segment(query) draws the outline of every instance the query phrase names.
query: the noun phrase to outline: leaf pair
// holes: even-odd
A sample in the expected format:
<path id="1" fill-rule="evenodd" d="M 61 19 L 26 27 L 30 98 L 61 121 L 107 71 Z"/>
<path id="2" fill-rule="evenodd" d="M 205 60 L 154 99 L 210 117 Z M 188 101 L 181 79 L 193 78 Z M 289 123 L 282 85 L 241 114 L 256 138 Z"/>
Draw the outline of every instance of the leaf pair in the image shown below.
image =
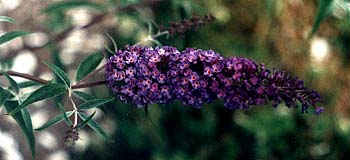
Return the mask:
<path id="1" fill-rule="evenodd" d="M 96 69 L 96 68 L 101 62 L 103 58 L 103 55 L 99 53 L 93 53 L 95 54 L 91 54 L 82 60 L 78 67 L 76 75 L 76 80 L 77 82 L 81 80 L 89 74 Z M 56 65 L 45 62 L 44 62 L 57 76 L 64 84 L 67 88 L 71 88 L 71 82 L 66 72 Z"/>
<path id="2" fill-rule="evenodd" d="M 46 123 L 40 127 L 35 129 L 35 131 L 39 131 L 43 130 L 60 122 L 64 120 L 68 125 L 72 125 L 72 121 L 68 118 L 73 115 L 74 112 L 72 111 L 65 112 L 61 104 L 59 104 L 59 105 L 61 109 L 62 113 L 56 116 Z M 93 127 L 97 129 L 101 134 L 103 138 L 108 138 L 107 134 L 103 131 L 102 127 L 98 125 L 95 121 L 92 120 L 93 116 L 96 114 L 96 110 L 93 114 L 88 117 L 82 118 L 83 120 L 83 122 L 79 124 L 79 125 L 74 128 L 78 129 L 83 127 L 86 125 L 92 126 Z M 80 112 L 79 112 L 78 114 L 84 114 Z"/>
<path id="3" fill-rule="evenodd" d="M 104 130 L 97 122 L 92 119 L 93 117 L 96 113 L 96 111 L 92 114 L 89 116 L 85 115 L 84 113 L 79 111 L 78 113 L 79 117 L 84 121 L 75 127 L 77 129 L 81 128 L 87 125 L 90 127 L 102 137 L 108 140 L 109 138 L 107 134 Z M 65 120 L 67 124 L 71 126 L 73 124 L 72 123 L 69 118 L 74 112 L 73 111 L 65 112 L 62 106 L 59 103 L 62 113 L 56 116 L 47 122 L 42 126 L 34 130 L 39 131 L 45 129 L 62 121 Z M 91 99 L 93 100 L 89 100 L 82 104 L 77 107 L 80 109 L 88 109 L 95 108 L 109 102 L 113 100 L 114 99 Z"/>
<path id="4" fill-rule="evenodd" d="M 81 80 L 95 70 L 96 68 L 101 62 L 103 58 L 103 55 L 99 53 L 93 53 L 95 54 L 91 54 L 82 60 L 78 67 L 76 75 L 76 80 L 77 82 Z M 55 65 L 44 62 L 59 78 L 69 89 L 71 86 L 71 82 L 67 74 L 59 67 Z"/>
<path id="5" fill-rule="evenodd" d="M 74 95 L 85 102 L 78 106 L 78 109 L 88 109 L 95 108 L 112 101 L 114 100 L 114 98 L 108 99 L 97 99 L 89 94 L 82 92 L 78 91 L 74 91 L 73 94 Z M 87 125 L 99 135 L 103 138 L 108 140 L 110 139 L 107 134 L 101 126 L 95 121 L 91 118 L 94 116 L 95 112 L 91 115 L 89 117 L 85 114 L 82 112 L 78 112 L 79 117 L 84 121 L 76 127 L 79 128 L 80 128 L 86 125 Z"/>

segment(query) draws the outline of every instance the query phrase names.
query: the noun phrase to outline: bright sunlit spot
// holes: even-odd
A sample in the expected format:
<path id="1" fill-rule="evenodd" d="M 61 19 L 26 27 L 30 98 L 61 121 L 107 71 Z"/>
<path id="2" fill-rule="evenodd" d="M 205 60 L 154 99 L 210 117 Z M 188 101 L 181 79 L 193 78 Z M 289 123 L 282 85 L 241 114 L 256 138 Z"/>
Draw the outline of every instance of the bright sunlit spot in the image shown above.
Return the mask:
<path id="1" fill-rule="evenodd" d="M 14 59 L 12 69 L 14 71 L 20 72 L 22 73 L 33 74 L 34 71 L 38 65 L 37 65 L 38 63 L 36 58 L 32 52 L 28 51 L 21 51 Z M 26 81 L 24 80 L 26 79 L 15 77 L 13 77 L 13 79 L 17 80 L 20 82 Z"/>
<path id="2" fill-rule="evenodd" d="M 313 61 L 317 63 L 322 62 L 326 59 L 329 53 L 329 45 L 326 39 L 320 38 L 314 38 L 311 42 L 310 48 L 310 52 L 312 60 Z"/>
<path id="3" fill-rule="evenodd" d="M 46 131 L 43 131 L 38 133 L 38 143 L 45 148 L 50 150 L 54 150 L 58 146 L 57 142 L 58 142 L 57 138 L 50 132 Z"/>
<path id="4" fill-rule="evenodd" d="M 18 150 L 18 145 L 13 136 L 7 133 L 3 132 L 2 133 L 0 129 L 0 141 L 1 139 L 0 148 L 0 153 L 4 155 L 0 155 L 1 156 L 0 158 L 4 158 L 4 160 L 22 160 L 23 158 L 19 151 Z"/>
<path id="5" fill-rule="evenodd" d="M 47 159 L 48 160 L 67 160 L 69 159 L 69 155 L 64 151 L 63 150 L 60 150 L 56 151 L 48 156 Z"/>
<path id="6" fill-rule="evenodd" d="M 83 26 L 87 24 L 91 21 L 92 18 L 91 15 L 90 15 L 88 10 L 84 8 L 79 8 L 75 10 L 71 10 L 66 13 L 71 16 L 72 16 L 72 23 L 77 26 Z"/>
<path id="7" fill-rule="evenodd" d="M 2 13 L 4 11 L 12 10 L 18 7 L 20 4 L 22 0 L 0 0 L 0 13 Z"/>

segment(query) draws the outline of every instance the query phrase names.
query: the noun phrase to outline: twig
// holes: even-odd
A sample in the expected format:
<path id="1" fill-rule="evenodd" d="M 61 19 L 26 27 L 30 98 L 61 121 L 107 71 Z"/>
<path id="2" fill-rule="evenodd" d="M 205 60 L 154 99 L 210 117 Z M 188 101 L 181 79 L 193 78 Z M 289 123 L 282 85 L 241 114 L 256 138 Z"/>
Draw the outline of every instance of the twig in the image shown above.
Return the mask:
<path id="1" fill-rule="evenodd" d="M 72 88 L 69 88 L 68 96 L 70 101 L 72 104 L 74 115 L 74 121 L 72 127 L 73 129 L 77 126 L 78 122 L 78 108 L 77 108 L 72 96 Z"/>
<path id="2" fill-rule="evenodd" d="M 50 82 L 49 81 L 33 76 L 25 73 L 21 73 L 13 71 L 7 71 L 8 74 L 13 76 L 20 77 L 34 81 L 38 82 L 42 84 L 46 84 Z M 3 74 L 1 73 L 0 73 L 1 76 Z"/>
<path id="3" fill-rule="evenodd" d="M 14 76 L 23 78 L 34 81 L 38 82 L 42 84 L 48 84 L 50 81 L 39 78 L 28 74 L 12 71 L 7 71 L 8 74 Z M 73 89 L 85 88 L 97 86 L 106 84 L 108 82 L 104 80 L 103 81 L 99 81 L 90 83 L 82 84 L 73 85 L 72 88 Z M 0 75 L 2 75 L 1 72 Z"/>

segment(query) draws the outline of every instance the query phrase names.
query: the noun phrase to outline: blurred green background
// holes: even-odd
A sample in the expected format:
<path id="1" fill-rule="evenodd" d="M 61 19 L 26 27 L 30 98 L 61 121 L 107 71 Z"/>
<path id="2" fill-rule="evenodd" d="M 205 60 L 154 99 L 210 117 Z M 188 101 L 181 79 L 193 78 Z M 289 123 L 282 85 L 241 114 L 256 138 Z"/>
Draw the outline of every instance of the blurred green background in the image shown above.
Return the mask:
<path id="1" fill-rule="evenodd" d="M 38 132 L 37 159 L 152 159 L 156 160 L 169 159 L 177 160 L 188 159 L 343 159 L 350 156 L 350 105 L 349 101 L 350 95 L 349 55 L 350 51 L 350 2 L 346 0 L 334 0 L 330 2 L 315 34 L 310 36 L 314 23 L 318 16 L 320 5 L 327 2 L 323 0 L 178 0 L 104 0 L 76 1 L 70 5 L 59 5 L 67 1 L 17 0 L 18 5 L 13 7 L 14 1 L 1 0 L 0 5 L 3 9 L 0 13 L 16 19 L 20 25 L 2 24 L 0 31 L 22 29 L 38 33 L 37 37 L 26 37 L 1 47 L 0 53 L 1 61 L 15 67 L 16 56 L 30 53 L 37 64 L 28 72 L 37 76 L 49 79 L 48 70 L 41 60 L 49 61 L 63 67 L 73 77 L 79 61 L 89 53 L 100 52 L 105 53 L 104 45 L 113 46 L 105 33 L 112 35 L 120 48 L 128 44 L 133 44 L 148 36 L 147 22 L 152 19 L 157 25 L 169 26 L 171 21 L 177 21 L 194 16 L 203 16 L 209 13 L 216 17 L 215 21 L 204 26 L 195 31 L 191 31 L 168 38 L 162 37 L 158 39 L 163 45 L 177 46 L 179 50 L 189 47 L 215 50 L 225 56 L 243 56 L 265 64 L 269 68 L 277 68 L 284 69 L 305 81 L 306 86 L 319 92 L 323 99 L 324 114 L 318 116 L 311 114 L 302 114 L 300 109 L 289 109 L 282 105 L 275 109 L 270 105 L 253 107 L 245 111 L 232 111 L 224 108 L 222 101 L 206 105 L 201 109 L 190 108 L 177 103 L 166 105 L 150 105 L 147 118 L 143 109 L 139 109 L 135 106 L 123 104 L 117 101 L 104 106 L 95 120 L 101 122 L 112 138 L 113 142 L 105 142 L 89 129 L 79 131 L 82 138 L 72 149 L 63 150 L 63 138 L 68 127 L 63 124 L 50 128 L 45 132 L 55 138 L 54 147 L 48 147 L 45 136 Z M 50 100 L 30 111 L 50 117 L 56 115 L 59 111 Z M 87 90 L 97 97 L 109 97 L 113 96 L 104 85 Z M 31 156 L 23 141 L 18 142 L 20 155 L 25 159 Z M 6 121 L 0 120 L 1 129 L 14 134 L 16 129 Z M 103 72 L 90 81 L 104 78 Z M 67 102 L 65 108 L 71 108 Z M 18 71 L 27 72 L 18 68 Z"/>

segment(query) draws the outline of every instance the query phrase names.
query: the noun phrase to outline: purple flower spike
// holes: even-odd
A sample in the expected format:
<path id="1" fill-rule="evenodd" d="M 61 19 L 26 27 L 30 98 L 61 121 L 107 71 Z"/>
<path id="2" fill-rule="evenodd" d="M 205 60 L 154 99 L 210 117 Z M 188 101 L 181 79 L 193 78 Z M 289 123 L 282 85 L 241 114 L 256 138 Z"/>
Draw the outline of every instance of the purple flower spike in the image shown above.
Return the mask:
<path id="1" fill-rule="evenodd" d="M 106 78 L 109 86 L 112 90 L 122 101 L 131 102 L 140 107 L 155 103 L 162 104 L 168 104 L 175 100 L 180 101 L 185 105 L 196 107 L 200 107 L 204 104 L 210 103 L 217 99 L 223 99 L 225 107 L 232 109 L 247 109 L 254 105 L 261 105 L 266 104 L 270 101 L 275 108 L 283 102 L 288 107 L 297 107 L 297 103 L 301 104 L 302 112 L 307 112 L 310 106 L 314 107 L 315 113 L 319 114 L 323 112 L 325 108 L 316 106 L 321 100 L 320 96 L 314 91 L 306 88 L 301 80 L 291 76 L 283 71 L 265 69 L 264 64 L 258 64 L 254 61 L 246 58 L 234 57 L 224 58 L 219 54 L 211 50 L 205 50 L 188 48 L 181 52 L 174 47 L 169 46 L 161 47 L 127 46 L 125 50 L 119 50 L 114 56 L 110 57 L 106 66 Z"/>

